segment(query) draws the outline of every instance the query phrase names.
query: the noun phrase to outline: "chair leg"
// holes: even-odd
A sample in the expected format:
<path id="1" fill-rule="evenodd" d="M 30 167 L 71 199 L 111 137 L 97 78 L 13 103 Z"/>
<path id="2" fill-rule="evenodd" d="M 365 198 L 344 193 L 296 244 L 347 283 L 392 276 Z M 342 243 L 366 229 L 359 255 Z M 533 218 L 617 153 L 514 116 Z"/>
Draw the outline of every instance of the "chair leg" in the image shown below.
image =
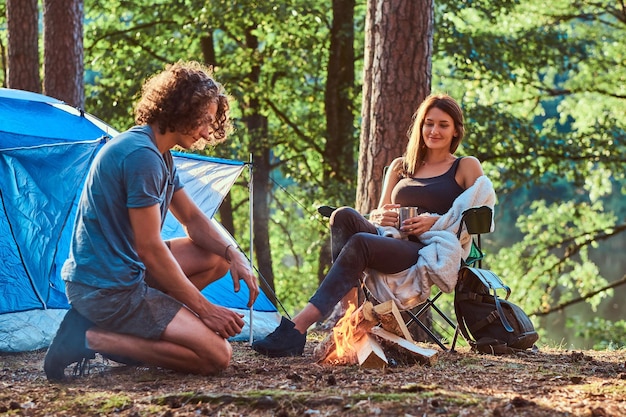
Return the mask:
<path id="1" fill-rule="evenodd" d="M 414 322 L 418 324 L 418 325 L 422 330 L 428 334 L 432 341 L 433 341 L 443 350 L 448 352 L 448 348 L 441 341 L 428 327 L 423 324 L 415 314 L 407 310 L 407 312 L 412 318 L 413 319 L 409 322 Z"/>
<path id="2" fill-rule="evenodd" d="M 456 323 L 449 317 L 434 303 L 444 292 L 439 291 L 434 297 L 428 299 L 416 314 L 408 310 L 407 312 L 412 318 L 406 323 L 407 327 L 415 321 L 418 325 L 429 337 L 432 340 L 444 350 L 454 352 L 459 333 L 459 328 L 457 323 Z M 448 349 L 438 337 L 420 320 L 420 316 L 424 314 L 429 308 L 432 308 L 435 312 L 439 314 L 441 318 L 445 320 L 451 327 L 455 328 L 455 332 L 450 350 Z"/>
<path id="3" fill-rule="evenodd" d="M 444 312 L 439 309 L 439 307 L 433 304 L 432 307 L 451 327 L 457 327 L 457 324 L 450 319 Z"/>
<path id="4" fill-rule="evenodd" d="M 410 315 L 416 317 L 420 317 L 430 306 L 435 307 L 434 302 L 441 296 L 442 292 L 440 292 L 437 294 L 432 298 L 427 299 L 424 303 L 424 304 L 417 313 L 410 313 Z M 408 326 L 412 323 L 413 319 L 407 323 L 407 327 Z M 440 314 L 442 313 L 439 310 Z"/>
<path id="5" fill-rule="evenodd" d="M 458 323 L 455 327 L 455 333 L 453 339 L 453 341 L 451 345 L 450 352 L 455 352 L 455 348 L 458 337 L 460 333 Z"/>

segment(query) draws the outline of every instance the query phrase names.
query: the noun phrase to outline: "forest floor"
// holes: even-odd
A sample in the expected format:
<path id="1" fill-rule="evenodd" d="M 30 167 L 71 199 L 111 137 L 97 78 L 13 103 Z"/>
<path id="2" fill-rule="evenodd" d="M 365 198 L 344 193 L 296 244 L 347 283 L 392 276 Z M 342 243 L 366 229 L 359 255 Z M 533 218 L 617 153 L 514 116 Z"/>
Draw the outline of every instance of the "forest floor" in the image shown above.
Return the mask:
<path id="1" fill-rule="evenodd" d="M 219 376 L 205 377 L 182 374 L 153 367 L 122 366 L 97 356 L 86 375 L 69 377 L 66 383 L 52 384 L 47 381 L 42 368 L 45 350 L 15 354 L 0 353 L 0 415 L 53 416 L 113 415 L 134 417 L 151 415 L 164 416 L 412 416 L 626 416 L 626 350 L 610 351 L 571 351 L 553 348 L 543 348 L 513 355 L 495 356 L 473 353 L 463 346 L 454 353 L 440 351 L 434 365 L 403 363 L 381 369 L 368 369 L 357 366 L 317 365 L 313 350 L 327 336 L 321 332 L 310 332 L 305 353 L 300 357 L 272 359 L 258 355 L 244 342 L 233 342 L 233 364 Z"/>

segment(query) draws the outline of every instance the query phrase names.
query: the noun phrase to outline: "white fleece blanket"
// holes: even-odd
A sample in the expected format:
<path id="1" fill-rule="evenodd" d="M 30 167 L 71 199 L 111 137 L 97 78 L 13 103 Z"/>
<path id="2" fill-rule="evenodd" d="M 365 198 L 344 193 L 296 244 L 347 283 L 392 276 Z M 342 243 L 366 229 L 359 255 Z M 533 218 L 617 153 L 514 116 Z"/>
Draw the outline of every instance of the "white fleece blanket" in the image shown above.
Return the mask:
<path id="1" fill-rule="evenodd" d="M 495 203 L 495 193 L 491 181 L 484 175 L 477 179 L 475 183 L 456 198 L 450 210 L 439 218 L 430 231 L 421 235 L 420 239 L 425 245 L 419 252 L 419 257 L 417 263 L 408 269 L 395 274 L 384 274 L 371 269 L 365 271 L 365 286 L 379 302 L 393 300 L 401 311 L 410 309 L 422 303 L 430 296 L 432 285 L 436 285 L 444 292 L 449 293 L 453 291 L 456 285 L 461 260 L 468 256 L 471 248 L 471 237 L 464 228 L 458 240 L 456 235 L 460 225 L 462 213 L 471 207 L 489 206 L 493 211 Z M 386 228 L 380 228 L 379 233 L 394 236 L 397 234 Z M 494 230 L 493 218 L 490 231 Z"/>

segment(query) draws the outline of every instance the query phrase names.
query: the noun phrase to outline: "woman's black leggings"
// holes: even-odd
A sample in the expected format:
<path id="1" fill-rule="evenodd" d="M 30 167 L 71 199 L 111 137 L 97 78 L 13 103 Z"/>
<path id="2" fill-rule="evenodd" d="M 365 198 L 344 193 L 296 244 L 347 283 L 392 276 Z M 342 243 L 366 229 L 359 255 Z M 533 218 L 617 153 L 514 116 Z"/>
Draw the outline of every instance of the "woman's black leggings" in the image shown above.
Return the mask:
<path id="1" fill-rule="evenodd" d="M 355 210 L 349 207 L 342 207 L 333 212 L 330 221 L 333 265 L 315 294 L 310 298 L 309 302 L 319 309 L 323 316 L 327 315 L 342 298 L 353 288 L 359 286 L 363 276 L 363 272 L 368 268 L 376 270 L 382 273 L 391 274 L 406 270 L 417 262 L 418 252 L 424 245 L 419 242 L 397 239 L 378 235 L 376 227 Z"/>

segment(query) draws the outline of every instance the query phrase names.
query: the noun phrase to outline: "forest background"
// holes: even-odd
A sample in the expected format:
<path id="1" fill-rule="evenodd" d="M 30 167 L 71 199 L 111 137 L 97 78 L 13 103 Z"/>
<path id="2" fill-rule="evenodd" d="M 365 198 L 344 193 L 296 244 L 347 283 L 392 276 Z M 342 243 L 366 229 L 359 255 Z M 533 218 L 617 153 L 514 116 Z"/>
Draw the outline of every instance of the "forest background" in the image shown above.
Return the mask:
<path id="1" fill-rule="evenodd" d="M 420 102 L 405 100 L 401 93 L 410 89 L 449 93 L 461 102 L 466 116 L 467 135 L 458 154 L 478 156 L 498 195 L 495 232 L 482 237 L 487 254 L 484 266 L 497 272 L 513 290 L 511 300 L 522 306 L 531 316 L 541 334 L 541 343 L 580 348 L 622 348 L 626 343 L 623 298 L 626 294 L 626 216 L 624 170 L 626 163 L 626 5 L 613 1 L 552 1 L 549 8 L 539 0 L 419 1 L 414 1 L 415 11 L 433 16 L 427 28 L 415 26 L 415 36 L 427 39 L 426 80 L 417 86 L 413 77 L 398 77 L 393 87 L 398 99 L 383 112 L 413 112 Z M 392 29 L 406 16 L 401 1 L 312 0 L 258 1 L 244 0 L 178 1 L 68 0 L 56 3 L 74 7 L 84 17 L 81 36 L 78 67 L 85 72 L 76 98 L 59 98 L 83 108 L 121 131 L 133 125 L 132 108 L 143 79 L 177 60 L 198 60 L 214 66 L 217 78 L 233 97 L 236 131 L 228 142 L 206 152 L 212 155 L 248 161 L 252 154 L 254 170 L 254 251 L 259 272 L 290 315 L 303 306 L 329 267 L 328 223 L 315 211 L 319 205 L 353 205 L 365 213 L 376 204 L 379 186 L 363 173 L 371 165 L 382 167 L 402 153 L 409 124 L 389 127 L 374 138 L 393 150 L 375 164 L 364 164 L 369 137 L 365 134 L 364 82 L 374 63 L 368 54 L 368 39 L 374 33 Z M 35 50 L 28 64 L 38 72 L 30 90 L 52 94 L 56 82 L 63 83 L 68 62 L 44 39 L 41 13 L 36 13 Z M 220 209 L 220 220 L 249 252 L 248 179 L 242 177 Z M 10 75 L 27 74 L 11 66 L 9 38 L 11 15 L 39 5 L 37 0 L 1 0 L 0 5 L 1 86 L 13 87 Z M 52 23 L 54 1 L 41 2 Z M 386 46 L 392 52 L 404 39 L 390 37 Z"/>

